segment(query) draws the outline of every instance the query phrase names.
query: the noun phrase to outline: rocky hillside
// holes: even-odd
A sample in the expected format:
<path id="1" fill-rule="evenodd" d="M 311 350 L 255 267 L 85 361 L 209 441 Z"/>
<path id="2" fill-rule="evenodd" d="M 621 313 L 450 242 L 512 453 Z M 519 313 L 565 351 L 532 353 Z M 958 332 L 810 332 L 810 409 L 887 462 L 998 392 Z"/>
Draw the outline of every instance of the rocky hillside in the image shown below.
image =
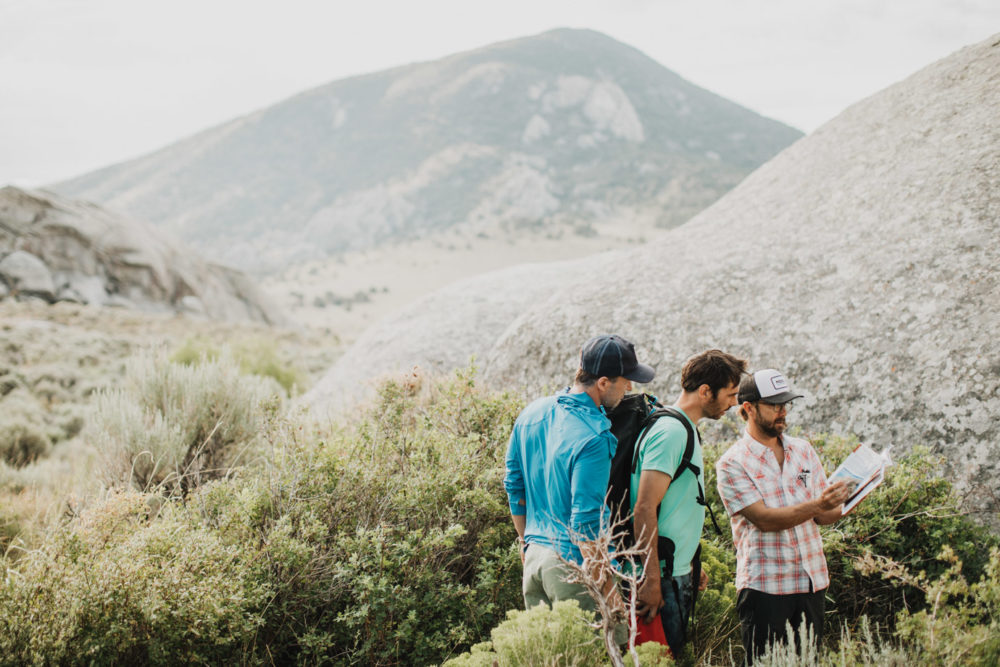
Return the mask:
<path id="1" fill-rule="evenodd" d="M 156 312 L 184 312 L 216 319 L 282 324 L 288 321 L 242 272 L 204 262 L 191 250 L 150 225 L 121 216 L 88 203 L 68 200 L 45 191 L 27 191 L 12 187 L 0 188 L 0 299 L 40 299 L 47 302 L 68 301 L 85 304 L 124 307 Z"/>
<path id="2" fill-rule="evenodd" d="M 594 224 L 625 217 L 668 228 L 688 219 L 801 135 L 798 131 L 762 117 L 686 81 L 638 51 L 598 33 L 582 30 L 558 30 L 441 59 L 334 82 L 145 156 L 52 186 L 58 192 L 91 200 L 160 225 L 205 251 L 208 256 L 254 271 L 279 269 L 291 263 L 458 227 L 476 234 L 595 234 Z"/>
<path id="3" fill-rule="evenodd" d="M 714 345 L 749 357 L 754 368 L 773 366 L 783 369 L 807 396 L 796 408 L 793 421 L 815 431 L 854 432 L 878 447 L 928 445 L 949 457 L 962 480 L 1000 481 L 1000 349 L 995 340 L 1000 324 L 1000 90 L 1000 35 L 962 50 L 851 108 L 753 173 L 733 191 L 691 221 L 639 249 L 576 260 L 553 272 L 546 267 L 484 278 L 433 296 L 370 333 L 342 358 L 311 397 L 320 411 L 330 405 L 330 386 L 349 387 L 342 379 L 421 366 L 440 370 L 462 365 L 476 352 L 488 382 L 536 392 L 567 382 L 575 366 L 579 344 L 595 332 L 618 331 L 637 342 L 641 355 L 660 368 L 652 390 L 671 398 L 677 390 L 680 365 L 687 356 Z M 486 297 L 503 317 L 486 320 L 473 317 Z M 376 357 L 371 342 L 389 359 Z M 458 345 L 428 344 L 446 339 Z"/>

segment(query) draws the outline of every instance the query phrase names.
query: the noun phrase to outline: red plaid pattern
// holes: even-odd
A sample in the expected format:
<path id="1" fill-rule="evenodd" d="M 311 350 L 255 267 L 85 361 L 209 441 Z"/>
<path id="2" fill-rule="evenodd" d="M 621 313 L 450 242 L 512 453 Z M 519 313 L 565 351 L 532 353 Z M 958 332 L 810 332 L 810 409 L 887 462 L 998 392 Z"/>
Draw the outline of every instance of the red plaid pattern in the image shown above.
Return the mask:
<path id="1" fill-rule="evenodd" d="M 826 476 L 818 456 L 809 443 L 802 439 L 783 436 L 784 464 L 780 468 L 772 451 L 745 432 L 743 436 L 720 457 L 716 464 L 718 490 L 728 513 L 732 518 L 733 539 L 737 549 L 736 590 L 747 588 L 778 595 L 824 590 L 830 582 L 818 525 L 811 519 L 785 531 L 763 532 L 738 512 L 761 499 L 769 508 L 795 505 L 818 497 L 827 486 Z"/>

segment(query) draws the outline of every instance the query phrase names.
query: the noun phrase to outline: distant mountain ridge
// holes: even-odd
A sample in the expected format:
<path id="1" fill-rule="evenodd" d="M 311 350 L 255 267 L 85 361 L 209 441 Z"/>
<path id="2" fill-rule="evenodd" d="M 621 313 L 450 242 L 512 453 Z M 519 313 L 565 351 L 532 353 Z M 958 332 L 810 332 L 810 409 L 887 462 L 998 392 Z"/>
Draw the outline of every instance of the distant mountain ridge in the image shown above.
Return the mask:
<path id="1" fill-rule="evenodd" d="M 250 269 L 278 269 L 291 262 L 465 225 L 473 233 L 491 233 L 499 227 L 549 234 L 559 227 L 587 234 L 587 222 L 623 215 L 643 215 L 662 227 L 678 225 L 724 193 L 755 168 L 802 135 L 798 131 L 758 115 L 690 83 L 633 48 L 593 31 L 561 29 L 444 58 L 333 82 L 179 142 L 160 151 L 51 186 L 56 192 L 93 201 L 163 226 L 213 257 Z"/>

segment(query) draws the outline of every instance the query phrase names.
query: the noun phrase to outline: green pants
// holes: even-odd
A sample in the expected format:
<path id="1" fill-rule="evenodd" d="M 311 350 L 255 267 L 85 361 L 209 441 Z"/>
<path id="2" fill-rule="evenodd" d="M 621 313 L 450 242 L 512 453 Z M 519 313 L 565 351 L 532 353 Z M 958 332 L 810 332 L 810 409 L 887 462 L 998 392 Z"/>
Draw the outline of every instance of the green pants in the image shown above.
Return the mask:
<path id="1" fill-rule="evenodd" d="M 565 580 L 570 572 L 564 565 L 556 552 L 548 548 L 529 543 L 525 556 L 522 584 L 522 591 L 526 608 L 530 609 L 543 602 L 551 608 L 554 602 L 571 599 L 577 600 L 582 610 L 595 613 L 596 604 L 583 585 L 578 583 L 569 583 Z M 628 642 L 628 628 L 626 624 L 620 623 L 615 626 L 615 640 L 620 646 Z"/>
<path id="2" fill-rule="evenodd" d="M 530 543 L 525 554 L 522 585 L 522 591 L 526 608 L 530 609 L 543 602 L 550 607 L 557 601 L 575 599 L 585 611 L 593 612 L 597 606 L 582 584 L 565 582 L 570 572 L 561 561 L 557 553 L 551 549 Z"/>

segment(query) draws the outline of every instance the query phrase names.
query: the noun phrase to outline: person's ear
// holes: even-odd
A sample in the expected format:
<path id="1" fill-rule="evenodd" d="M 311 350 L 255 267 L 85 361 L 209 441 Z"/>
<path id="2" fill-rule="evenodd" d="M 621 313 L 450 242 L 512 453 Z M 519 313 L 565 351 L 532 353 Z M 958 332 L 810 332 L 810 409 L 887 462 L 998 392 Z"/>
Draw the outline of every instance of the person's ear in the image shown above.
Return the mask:
<path id="1" fill-rule="evenodd" d="M 714 397 L 711 388 L 708 384 L 703 384 L 698 387 L 697 393 L 702 403 L 706 404 L 712 401 Z"/>

